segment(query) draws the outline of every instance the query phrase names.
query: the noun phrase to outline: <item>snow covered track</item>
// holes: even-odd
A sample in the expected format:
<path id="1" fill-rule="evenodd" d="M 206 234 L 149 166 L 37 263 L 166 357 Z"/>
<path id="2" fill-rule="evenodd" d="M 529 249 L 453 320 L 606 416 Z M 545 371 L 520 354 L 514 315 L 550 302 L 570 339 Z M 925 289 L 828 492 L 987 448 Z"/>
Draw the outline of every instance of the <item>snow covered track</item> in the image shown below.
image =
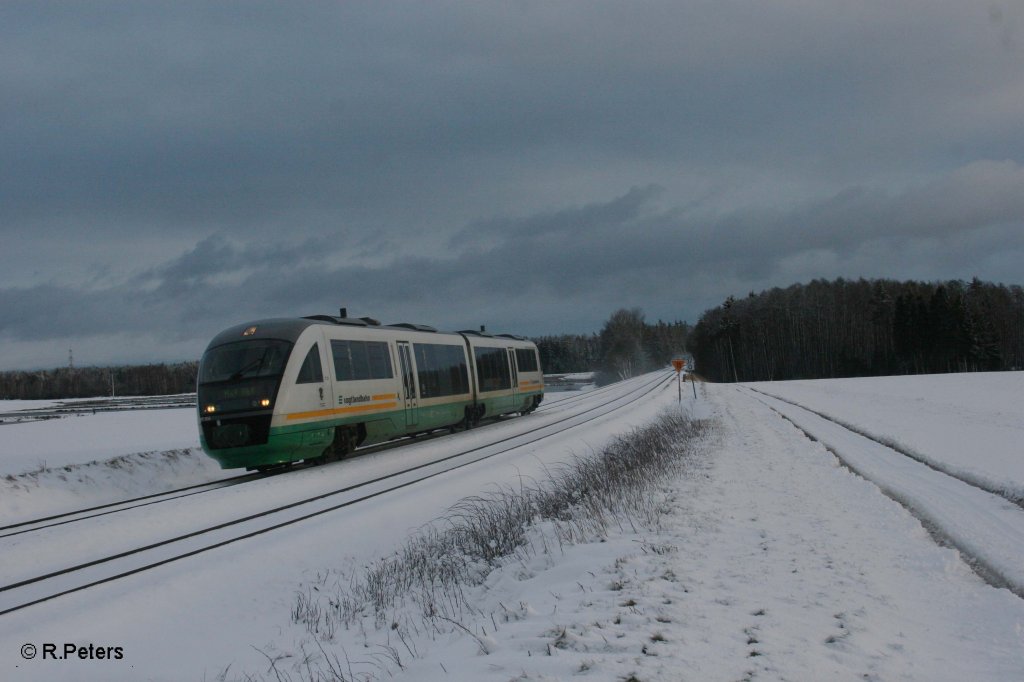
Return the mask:
<path id="1" fill-rule="evenodd" d="M 4 537 L 0 549 L 5 559 L 0 576 L 0 615 L 109 582 L 316 517 L 512 451 L 609 416 L 652 393 L 670 385 L 671 377 L 662 373 L 619 384 L 617 388 L 570 407 L 552 409 L 547 413 L 501 423 L 498 428 L 476 430 L 450 439 L 450 445 L 461 446 L 457 452 L 444 451 L 417 458 L 412 450 L 400 449 L 415 465 L 404 464 L 396 470 L 394 452 L 378 457 L 359 458 L 330 466 L 304 470 L 302 476 L 270 477 L 252 485 L 230 487 L 204 499 L 170 500 L 166 506 L 137 508 L 129 515 L 95 517 L 71 532 L 66 526 L 52 527 L 30 535 Z M 268 508 L 268 496 L 286 503 Z M 155 532 L 165 537 L 153 542 Z M 211 524 L 217 517 L 228 520 Z M 311 488 L 321 488 L 311 496 Z"/>
<path id="2" fill-rule="evenodd" d="M 122 512 L 141 507 L 199 494 L 225 487 L 255 481 L 267 475 L 286 475 L 308 466 L 300 463 L 293 468 L 269 474 L 259 473 L 241 474 L 183 486 L 164 491 L 137 496 L 22 520 L 0 526 L 0 538 L 37 531 L 48 527 L 67 524 L 98 516 Z M 536 412 L 545 413 L 554 410 L 563 411 L 567 407 L 584 400 L 592 402 L 599 397 L 617 389 L 614 384 L 597 390 L 569 395 L 544 403 Z M 376 445 L 357 448 L 355 455 L 360 456 L 414 443 L 419 443 L 442 436 L 446 431 L 439 430 L 430 434 L 402 438 Z M 498 422 L 485 423 L 479 428 L 488 429 L 507 419 L 503 419 Z"/>
<path id="3" fill-rule="evenodd" d="M 791 422 L 809 437 L 822 443 L 849 469 L 877 485 L 887 496 L 904 506 L 941 543 L 954 547 L 981 577 L 995 587 L 1004 587 L 1024 599 L 1024 511 L 1014 502 L 985 490 L 964 479 L 939 470 L 811 410 L 758 391 L 757 399 Z"/>
<path id="4" fill-rule="evenodd" d="M 0 526 L 0 539 L 7 537 L 36 531 L 51 527 L 124 511 L 140 507 L 189 496 L 261 478 L 262 474 L 243 474 L 204 483 L 195 484 L 158 493 L 150 494 L 47 516 Z"/>

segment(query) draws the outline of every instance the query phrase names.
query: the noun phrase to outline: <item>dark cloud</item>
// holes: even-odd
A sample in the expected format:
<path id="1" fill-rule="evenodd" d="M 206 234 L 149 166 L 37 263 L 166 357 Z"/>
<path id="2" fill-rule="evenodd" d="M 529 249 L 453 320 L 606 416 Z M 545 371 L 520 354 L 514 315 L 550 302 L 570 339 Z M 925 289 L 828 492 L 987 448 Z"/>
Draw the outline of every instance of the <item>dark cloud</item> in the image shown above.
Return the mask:
<path id="1" fill-rule="evenodd" d="M 59 362 L 66 343 L 93 344 L 99 361 L 196 352 L 219 325 L 250 317 L 328 311 L 344 304 L 368 314 L 455 326 L 483 323 L 531 333 L 592 330 L 617 305 L 643 306 L 651 316 L 691 318 L 726 295 L 811 277 L 880 276 L 1018 278 L 1024 154 L 1024 8 L 1002 0 L 984 4 L 927 0 L 858 3 L 524 2 L 511 3 L 7 2 L 0 4 L 0 230 L 5 248 L 0 253 L 0 366 Z"/>
<path id="2" fill-rule="evenodd" d="M 437 256 L 398 256 L 370 266 L 348 258 L 344 238 L 317 237 L 302 241 L 240 242 L 219 234 L 202 240 L 191 249 L 118 286 L 85 291 L 51 285 L 0 290 L 0 308 L 8 313 L 0 323 L 0 336 L 19 341 L 66 340 L 122 334 L 144 336 L 159 332 L 172 342 L 192 341 L 195 354 L 220 327 L 253 318 L 333 312 L 344 304 L 355 314 L 465 328 L 480 324 L 534 334 L 595 329 L 613 307 L 642 305 L 654 316 L 695 319 L 699 312 L 727 295 L 819 276 L 878 276 L 929 278 L 929 265 L 939 260 L 948 278 L 967 278 L 987 264 L 1009 275 L 1024 253 L 1024 169 L 1012 163 L 973 164 L 929 184 L 894 195 L 854 189 L 784 212 L 737 212 L 708 223 L 682 209 L 659 209 L 660 188 L 636 188 L 606 202 L 516 218 L 496 219 L 471 225 L 449 242 L 449 253 Z"/>

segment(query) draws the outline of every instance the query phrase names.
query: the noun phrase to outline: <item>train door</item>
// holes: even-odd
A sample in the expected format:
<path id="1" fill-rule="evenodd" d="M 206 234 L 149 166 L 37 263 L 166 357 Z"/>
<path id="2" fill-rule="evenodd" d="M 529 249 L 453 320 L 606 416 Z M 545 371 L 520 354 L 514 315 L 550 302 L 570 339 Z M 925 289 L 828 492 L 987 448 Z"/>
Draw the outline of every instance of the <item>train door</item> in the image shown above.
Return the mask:
<path id="1" fill-rule="evenodd" d="M 510 371 L 512 394 L 511 406 L 515 407 L 519 405 L 519 387 L 518 372 L 514 348 L 507 348 L 507 354 Z"/>
<path id="2" fill-rule="evenodd" d="M 398 340 L 397 345 L 402 382 L 403 398 L 406 421 L 406 427 L 416 426 L 417 418 L 418 400 L 415 381 L 415 374 L 410 343 Z"/>
<path id="3" fill-rule="evenodd" d="M 294 385 L 289 388 L 290 397 L 289 402 L 285 409 L 289 412 L 313 413 L 325 410 L 330 407 L 333 400 L 330 381 L 324 370 L 327 365 L 324 361 L 325 345 L 318 334 L 313 344 L 305 353 L 297 373 L 294 377 Z"/>

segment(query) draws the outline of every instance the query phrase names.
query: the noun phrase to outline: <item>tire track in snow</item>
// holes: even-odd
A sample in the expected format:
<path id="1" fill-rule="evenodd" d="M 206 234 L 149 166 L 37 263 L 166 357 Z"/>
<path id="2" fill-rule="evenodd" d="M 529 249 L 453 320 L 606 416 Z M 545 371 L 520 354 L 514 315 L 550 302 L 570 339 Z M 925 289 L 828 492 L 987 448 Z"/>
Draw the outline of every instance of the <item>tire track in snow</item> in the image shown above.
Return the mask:
<path id="1" fill-rule="evenodd" d="M 1020 492 L 1001 487 L 986 479 L 941 463 L 904 446 L 893 439 L 875 435 L 857 426 L 792 400 L 745 385 L 745 389 L 794 406 L 812 413 L 839 426 L 892 450 L 934 470 L 957 479 L 967 484 L 1004 499 L 1024 509 L 1024 496 Z"/>
<path id="2" fill-rule="evenodd" d="M 882 493 L 903 507 L 917 519 L 938 544 L 955 549 L 978 576 L 991 586 L 1006 589 L 1024 600 L 1024 512 L 1004 498 L 984 490 L 968 482 L 905 456 L 894 459 L 888 453 L 902 454 L 885 444 L 856 432 L 811 410 L 745 387 L 737 391 L 760 402 L 798 429 L 809 439 L 819 443 L 847 469 L 877 486 Z"/>

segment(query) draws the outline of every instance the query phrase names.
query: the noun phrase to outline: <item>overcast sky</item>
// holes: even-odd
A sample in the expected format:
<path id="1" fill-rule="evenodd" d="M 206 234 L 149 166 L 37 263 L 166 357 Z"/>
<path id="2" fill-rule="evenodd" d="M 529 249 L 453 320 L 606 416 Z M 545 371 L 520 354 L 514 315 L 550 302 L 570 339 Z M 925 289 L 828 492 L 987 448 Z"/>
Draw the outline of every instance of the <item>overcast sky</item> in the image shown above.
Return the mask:
<path id="1" fill-rule="evenodd" d="M 72 347 L 77 366 L 195 359 L 219 329 L 256 318 L 337 312 L 458 329 L 479 326 L 531 335 L 595 331 L 617 307 L 642 307 L 649 320 L 695 320 L 726 297 L 818 278 L 970 279 L 1024 284 L 1024 4 L 1016 0 L 872 0 L 604 2 L 123 2 L 5 2 L 0 16 L 0 369 L 64 366 Z"/>

